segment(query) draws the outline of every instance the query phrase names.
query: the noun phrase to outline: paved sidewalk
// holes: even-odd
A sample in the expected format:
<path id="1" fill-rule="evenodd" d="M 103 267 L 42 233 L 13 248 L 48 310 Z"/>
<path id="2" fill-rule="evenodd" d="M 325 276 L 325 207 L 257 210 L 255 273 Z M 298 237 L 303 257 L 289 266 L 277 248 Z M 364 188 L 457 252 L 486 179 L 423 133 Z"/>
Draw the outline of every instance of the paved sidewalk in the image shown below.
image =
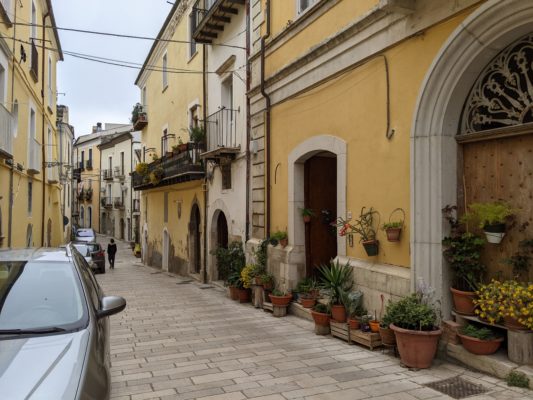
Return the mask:
<path id="1" fill-rule="evenodd" d="M 249 305 L 241 305 L 228 299 L 222 290 L 217 288 L 206 288 L 195 282 L 186 283 L 183 279 L 142 265 L 125 244 L 120 242 L 115 269 L 97 277 L 107 294 L 124 296 L 128 303 L 125 312 L 111 318 L 112 398 L 133 400 L 150 399 L 178 399 L 237 400 L 251 398 L 267 400 L 317 399 L 430 400 L 452 399 L 422 385 L 426 383 L 458 375 L 488 388 L 490 392 L 467 399 L 533 399 L 532 391 L 507 387 L 503 381 L 450 364 L 438 362 L 430 369 L 416 372 L 400 367 L 399 360 L 378 350 L 373 352 L 331 337 L 323 337 L 313 334 L 313 323 L 291 316 L 276 318 Z M 108 240 L 102 237 L 101 243 L 106 246 Z"/>

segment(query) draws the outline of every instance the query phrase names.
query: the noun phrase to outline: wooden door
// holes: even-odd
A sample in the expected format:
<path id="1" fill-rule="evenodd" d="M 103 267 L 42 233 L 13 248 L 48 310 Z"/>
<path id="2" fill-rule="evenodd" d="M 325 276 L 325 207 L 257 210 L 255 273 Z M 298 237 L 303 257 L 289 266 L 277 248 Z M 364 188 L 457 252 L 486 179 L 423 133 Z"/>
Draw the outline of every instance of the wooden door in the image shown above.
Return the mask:
<path id="1" fill-rule="evenodd" d="M 191 220 L 189 226 L 191 248 L 190 252 L 192 268 L 194 273 L 199 273 L 201 268 L 200 240 L 200 214 L 199 207 L 195 204 L 192 211 L 191 216 Z"/>
<path id="2" fill-rule="evenodd" d="M 337 240 L 336 229 L 329 224 L 337 218 L 337 159 L 332 153 L 322 153 L 309 159 L 305 163 L 305 180 L 304 184 L 305 198 L 305 207 L 313 210 L 315 215 L 305 227 L 306 269 L 307 276 L 313 276 L 317 274 L 316 267 L 323 263 L 327 263 L 337 255 Z"/>
<path id="3" fill-rule="evenodd" d="M 228 231 L 227 220 L 223 212 L 220 212 L 217 219 L 217 247 L 227 248 L 228 246 Z"/>

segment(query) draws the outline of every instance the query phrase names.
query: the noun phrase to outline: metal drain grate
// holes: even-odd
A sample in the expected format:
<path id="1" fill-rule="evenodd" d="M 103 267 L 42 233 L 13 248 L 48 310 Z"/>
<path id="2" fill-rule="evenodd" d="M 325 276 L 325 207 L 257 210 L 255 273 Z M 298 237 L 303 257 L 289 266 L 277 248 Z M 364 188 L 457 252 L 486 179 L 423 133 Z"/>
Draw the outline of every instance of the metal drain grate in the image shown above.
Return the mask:
<path id="1" fill-rule="evenodd" d="M 425 386 L 440 392 L 449 396 L 455 399 L 462 399 L 467 397 L 484 393 L 489 391 L 482 386 L 475 384 L 460 377 L 456 376 L 457 377 L 450 378 L 440 381 L 425 384 Z"/>

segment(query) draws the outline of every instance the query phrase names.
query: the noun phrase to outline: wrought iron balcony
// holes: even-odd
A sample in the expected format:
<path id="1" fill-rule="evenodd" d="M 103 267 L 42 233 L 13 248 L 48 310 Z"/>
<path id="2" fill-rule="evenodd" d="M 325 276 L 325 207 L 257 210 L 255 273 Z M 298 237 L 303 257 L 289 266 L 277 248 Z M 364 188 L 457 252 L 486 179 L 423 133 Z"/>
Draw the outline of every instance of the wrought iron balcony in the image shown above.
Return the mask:
<path id="1" fill-rule="evenodd" d="M 125 178 L 125 176 L 124 169 L 118 166 L 114 168 L 114 176 L 119 179 L 122 180 L 126 179 Z"/>
<path id="2" fill-rule="evenodd" d="M 147 109 L 146 105 L 142 105 L 138 103 L 134 106 L 134 108 L 132 112 L 132 116 L 133 130 L 136 131 L 141 130 L 148 125 L 147 110 Z"/>
<path id="3" fill-rule="evenodd" d="M 85 162 L 85 167 L 87 170 L 91 170 L 93 169 L 92 164 L 92 159 L 90 159 Z"/>
<path id="4" fill-rule="evenodd" d="M 84 200 L 85 198 L 85 189 L 82 188 L 78 193 L 77 197 L 79 201 L 80 200 Z"/>
<path id="5" fill-rule="evenodd" d="M 39 59 L 38 54 L 37 47 L 34 40 L 32 38 L 31 43 L 31 57 L 30 74 L 36 83 L 38 80 L 38 69 Z"/>
<path id="6" fill-rule="evenodd" d="M 37 174 L 41 172 L 42 164 L 41 144 L 34 139 L 29 139 L 28 144 L 28 163 L 27 172 L 31 174 Z"/>
<path id="7" fill-rule="evenodd" d="M 202 153 L 202 158 L 206 158 L 209 159 L 229 156 L 234 157 L 240 150 L 240 145 L 237 140 L 237 110 L 223 108 L 218 111 L 208 116 L 205 122 L 205 126 L 207 145 L 206 153 Z"/>
<path id="8" fill-rule="evenodd" d="M 101 204 L 104 208 L 108 209 L 112 209 L 113 207 L 113 199 L 110 197 L 104 197 L 102 198 L 101 199 Z"/>
<path id="9" fill-rule="evenodd" d="M 121 197 L 115 197 L 114 200 L 114 208 L 119 209 L 124 209 L 124 199 Z"/>
<path id="10" fill-rule="evenodd" d="M 132 183 L 134 190 L 147 190 L 158 187 L 196 180 L 203 179 L 205 174 L 203 164 L 200 158 L 203 148 L 203 144 L 193 143 L 188 143 L 188 150 L 187 150 L 176 155 L 164 156 L 162 158 L 147 165 L 146 173 L 140 174 L 137 172 L 132 172 Z"/>
<path id="11" fill-rule="evenodd" d="M 85 197 L 84 197 L 86 201 L 90 201 L 92 200 L 93 190 L 89 188 L 85 192 Z"/>
<path id="12" fill-rule="evenodd" d="M 102 171 L 103 175 L 103 179 L 106 180 L 113 180 L 113 173 L 111 169 L 107 169 Z"/>
<path id="13" fill-rule="evenodd" d="M 205 0 L 204 9 L 197 8 L 193 10 L 195 17 L 195 24 L 196 28 L 193 33 L 194 40 L 199 43 L 211 43 L 214 39 L 218 38 L 218 34 L 224 30 L 226 24 L 231 23 L 231 17 L 239 14 L 239 6 L 243 6 L 245 4 L 245 0 Z"/>
<path id="14" fill-rule="evenodd" d="M 0 105 L 0 159 L 3 158 L 9 159 L 13 158 L 13 117 L 11 113 L 2 105 Z"/>

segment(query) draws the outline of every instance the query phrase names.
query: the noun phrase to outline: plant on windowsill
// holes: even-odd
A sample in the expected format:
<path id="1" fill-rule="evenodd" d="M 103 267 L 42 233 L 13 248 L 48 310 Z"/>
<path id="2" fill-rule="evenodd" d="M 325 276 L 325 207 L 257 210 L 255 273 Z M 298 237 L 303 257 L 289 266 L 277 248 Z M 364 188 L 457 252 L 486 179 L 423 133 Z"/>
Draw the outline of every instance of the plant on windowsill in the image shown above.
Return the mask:
<path id="1" fill-rule="evenodd" d="M 270 238 L 271 242 L 274 246 L 278 243 L 280 244 L 282 248 L 285 248 L 288 244 L 288 236 L 286 231 L 277 231 L 272 234 Z"/>
<path id="2" fill-rule="evenodd" d="M 473 324 L 466 324 L 458 333 L 458 335 L 464 348 L 471 353 L 479 355 L 489 355 L 494 353 L 498 350 L 504 339 L 502 336 L 498 336 L 490 329 L 486 327 L 478 327 Z"/>
<path id="3" fill-rule="evenodd" d="M 451 230 L 450 235 L 444 238 L 442 242 L 444 247 L 443 254 L 453 272 L 452 286 L 450 290 L 452 294 L 455 311 L 461 314 L 468 315 L 475 315 L 475 308 L 474 299 L 477 297 L 475 292 L 482 281 L 486 268 L 481 261 L 481 255 L 485 242 L 483 238 L 472 233 L 465 232 L 463 224 L 455 217 L 456 206 L 447 206 L 442 210 L 445 219 L 450 223 Z"/>
<path id="4" fill-rule="evenodd" d="M 338 228 L 339 226 L 339 235 L 344 236 L 352 234 L 357 234 L 360 236 L 360 240 L 368 256 L 376 256 L 379 252 L 379 242 L 376 238 L 376 231 L 374 225 L 374 217 L 379 213 L 371 207 L 366 211 L 366 207 L 362 207 L 359 217 L 352 224 L 347 220 L 345 220 L 341 217 L 337 218 L 335 223 Z"/>
<path id="5" fill-rule="evenodd" d="M 308 223 L 312 220 L 310 219 L 315 216 L 315 214 L 313 210 L 309 208 L 302 208 L 301 207 L 300 212 L 303 218 L 304 223 Z"/>
<path id="6" fill-rule="evenodd" d="M 515 211 L 508 203 L 501 201 L 495 201 L 497 202 L 477 203 L 473 203 L 468 206 L 469 211 L 463 216 L 463 220 L 466 222 L 474 221 L 478 223 L 479 228 L 482 228 L 489 243 L 499 244 L 502 241 L 506 231 L 506 222 L 514 216 Z"/>

